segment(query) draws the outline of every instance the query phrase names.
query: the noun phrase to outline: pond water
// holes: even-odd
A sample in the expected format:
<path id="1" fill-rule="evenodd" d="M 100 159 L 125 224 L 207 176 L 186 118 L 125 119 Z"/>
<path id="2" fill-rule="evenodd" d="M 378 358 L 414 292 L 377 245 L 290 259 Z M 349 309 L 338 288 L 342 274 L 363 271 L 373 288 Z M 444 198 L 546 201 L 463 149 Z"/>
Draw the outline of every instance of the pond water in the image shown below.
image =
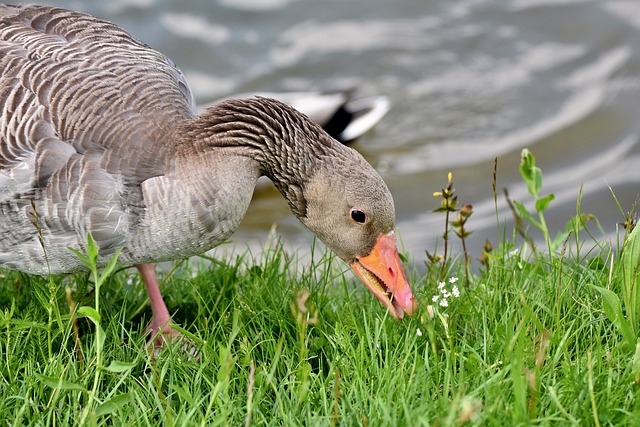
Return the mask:
<path id="1" fill-rule="evenodd" d="M 394 194 L 399 228 L 405 248 L 420 265 L 426 249 L 432 251 L 444 228 L 443 216 L 432 212 L 440 203 L 431 193 L 444 187 L 450 170 L 461 202 L 475 206 L 467 227 L 473 231 L 470 243 L 474 259 L 486 238 L 496 244 L 499 228 L 513 229 L 512 217 L 501 190 L 507 188 L 511 197 L 533 206 L 518 171 L 521 149 L 530 148 L 544 173 L 543 192 L 556 194 L 545 217 L 554 235 L 575 214 L 578 197 L 582 187 L 581 211 L 596 215 L 606 236 L 612 239 L 624 218 L 610 192 L 611 187 L 624 211 L 630 210 L 640 191 L 640 1 L 548 0 L 221 0 L 217 1 L 119 0 L 107 2 L 57 1 L 55 5 L 85 11 L 114 22 L 174 60 L 184 72 L 200 104 L 235 93 L 324 89 L 357 86 L 359 95 L 386 95 L 392 108 L 377 127 L 354 145 L 381 173 Z M 237 249 L 262 245 L 273 223 L 289 247 L 307 251 L 313 236 L 297 222 L 278 193 L 270 187 L 258 189 L 248 215 L 233 240 Z M 494 159 L 498 158 L 498 216 L 493 201 L 492 178 Z"/>

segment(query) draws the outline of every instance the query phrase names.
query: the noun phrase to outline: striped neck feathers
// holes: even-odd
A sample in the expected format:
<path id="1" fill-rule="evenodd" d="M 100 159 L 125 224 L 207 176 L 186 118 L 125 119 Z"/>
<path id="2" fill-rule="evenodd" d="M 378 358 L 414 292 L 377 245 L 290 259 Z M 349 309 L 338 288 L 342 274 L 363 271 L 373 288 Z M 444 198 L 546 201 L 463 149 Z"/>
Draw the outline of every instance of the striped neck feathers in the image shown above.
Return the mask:
<path id="1" fill-rule="evenodd" d="M 219 149 L 228 150 L 230 154 L 252 157 L 259 165 L 260 173 L 271 179 L 276 187 L 284 196 L 296 216 L 303 219 L 306 215 L 305 186 L 330 158 L 340 154 L 342 145 L 329 136 L 321 127 L 291 107 L 276 100 L 268 98 L 257 97 L 249 99 L 237 99 L 226 101 L 208 109 L 198 118 L 184 122 L 180 130 L 183 136 L 182 143 L 178 147 L 178 154 L 183 150 L 202 152 Z"/>

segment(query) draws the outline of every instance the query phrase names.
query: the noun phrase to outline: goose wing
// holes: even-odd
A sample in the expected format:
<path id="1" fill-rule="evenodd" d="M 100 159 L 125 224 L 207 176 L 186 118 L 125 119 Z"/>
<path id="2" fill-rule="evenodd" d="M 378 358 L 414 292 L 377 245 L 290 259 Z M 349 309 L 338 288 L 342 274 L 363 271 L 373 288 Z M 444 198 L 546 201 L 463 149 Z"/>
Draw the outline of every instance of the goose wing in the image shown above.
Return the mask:
<path id="1" fill-rule="evenodd" d="M 195 102 L 183 75 L 171 60 L 138 41 L 117 26 L 82 13 L 55 8 L 0 5 L 0 224 L 0 263 L 12 267 L 11 260 L 34 251 L 35 231 L 31 223 L 34 208 L 43 220 L 41 226 L 46 242 L 54 247 L 78 246 L 77 236 L 91 232 L 102 249 L 115 248 L 123 243 L 128 227 L 138 218 L 134 209 L 143 209 L 139 183 L 164 173 L 165 159 L 171 153 L 173 124 L 195 115 Z"/>

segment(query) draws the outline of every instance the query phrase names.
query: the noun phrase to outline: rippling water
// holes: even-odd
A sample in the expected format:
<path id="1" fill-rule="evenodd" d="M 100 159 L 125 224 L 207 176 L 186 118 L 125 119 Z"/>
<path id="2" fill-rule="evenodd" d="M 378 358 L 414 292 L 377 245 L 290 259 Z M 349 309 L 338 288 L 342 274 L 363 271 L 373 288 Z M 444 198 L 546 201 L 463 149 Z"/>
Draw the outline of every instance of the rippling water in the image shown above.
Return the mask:
<path id="1" fill-rule="evenodd" d="M 507 188 L 512 198 L 523 201 L 530 200 L 517 172 L 521 148 L 530 148 L 544 172 L 543 191 L 557 195 L 546 216 L 553 233 L 559 231 L 575 211 L 578 194 L 583 185 L 582 211 L 597 215 L 607 236 L 614 237 L 617 223 L 624 221 L 608 188 L 612 188 L 624 210 L 629 210 L 638 196 L 640 176 L 640 1 L 510 0 L 393 0 L 239 0 L 199 1 L 121 0 L 108 2 L 58 1 L 55 5 L 82 10 L 120 24 L 142 40 L 175 60 L 185 73 L 200 104 L 237 92 L 321 89 L 357 85 L 360 95 L 384 94 L 391 99 L 392 109 L 375 130 L 355 145 L 381 173 L 394 193 L 399 227 L 406 248 L 421 262 L 424 249 L 432 250 L 443 229 L 442 216 L 430 212 L 440 203 L 431 194 L 445 185 L 448 171 L 452 171 L 461 202 L 475 205 L 469 224 L 475 253 L 487 237 L 494 242 L 498 235 L 491 182 L 494 157 L 498 157 L 498 189 Z M 234 240 L 239 246 L 261 244 L 273 222 L 291 246 L 305 248 L 312 237 L 290 214 L 281 197 L 271 188 L 258 190 L 253 204 Z M 508 208 L 499 196 L 499 220 L 512 222 Z"/>

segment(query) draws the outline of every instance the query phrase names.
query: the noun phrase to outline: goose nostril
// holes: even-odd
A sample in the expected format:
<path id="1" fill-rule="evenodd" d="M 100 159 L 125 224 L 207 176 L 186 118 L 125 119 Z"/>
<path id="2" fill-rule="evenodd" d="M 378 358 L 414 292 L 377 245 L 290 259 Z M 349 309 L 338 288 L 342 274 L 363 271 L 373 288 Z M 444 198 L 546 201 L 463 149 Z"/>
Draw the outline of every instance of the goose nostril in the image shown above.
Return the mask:
<path id="1" fill-rule="evenodd" d="M 393 268 L 389 267 L 388 270 L 389 274 L 391 277 L 391 278 L 395 279 L 395 270 L 394 272 Z"/>

